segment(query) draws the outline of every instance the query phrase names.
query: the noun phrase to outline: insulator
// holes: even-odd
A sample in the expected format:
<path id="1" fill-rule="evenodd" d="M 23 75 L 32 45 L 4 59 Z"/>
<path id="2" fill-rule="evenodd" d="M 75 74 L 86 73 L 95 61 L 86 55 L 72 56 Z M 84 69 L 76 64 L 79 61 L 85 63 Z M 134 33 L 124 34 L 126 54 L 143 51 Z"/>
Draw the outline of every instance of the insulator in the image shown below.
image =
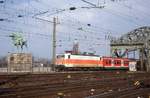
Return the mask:
<path id="1" fill-rule="evenodd" d="M 77 9 L 75 8 L 77 7 L 71 7 L 68 9 L 73 10 Z"/>

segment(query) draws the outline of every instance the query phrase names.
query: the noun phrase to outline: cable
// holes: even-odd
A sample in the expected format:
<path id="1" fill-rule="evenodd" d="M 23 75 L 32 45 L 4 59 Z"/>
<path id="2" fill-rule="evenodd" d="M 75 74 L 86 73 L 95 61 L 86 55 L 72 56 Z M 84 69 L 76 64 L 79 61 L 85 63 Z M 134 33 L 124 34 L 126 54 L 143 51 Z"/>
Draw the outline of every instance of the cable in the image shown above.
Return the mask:
<path id="1" fill-rule="evenodd" d="M 105 8 L 119 14 L 120 15 L 128 17 L 126 18 L 131 18 L 131 17 L 135 19 L 136 20 L 140 20 L 138 21 L 143 22 L 143 19 L 138 18 L 134 15 L 135 16 L 131 15 L 131 12 L 130 15 L 120 12 L 115 11 L 111 9 Z M 130 8 L 126 6 L 119 3 L 119 5 L 120 5 L 131 10 Z M 139 24 L 137 22 L 133 21 L 135 24 Z M 133 9 L 136 10 L 134 12 L 138 10 L 136 9 L 135 9 L 132 7 L 132 11 Z M 143 14 L 140 14 L 137 16 L 141 15 Z M 142 15 L 142 17 L 143 17 L 143 16 Z"/>
<path id="2" fill-rule="evenodd" d="M 50 38 L 47 36 L 51 36 L 52 35 L 48 35 L 39 33 L 32 33 L 34 32 L 31 33 L 27 32 L 23 32 L 23 34 L 31 34 L 32 35 L 33 34 L 37 36 L 45 37 Z M 11 29 L 1 28 L 0 26 L 0 30 L 12 32 L 20 32 L 22 31 Z"/>

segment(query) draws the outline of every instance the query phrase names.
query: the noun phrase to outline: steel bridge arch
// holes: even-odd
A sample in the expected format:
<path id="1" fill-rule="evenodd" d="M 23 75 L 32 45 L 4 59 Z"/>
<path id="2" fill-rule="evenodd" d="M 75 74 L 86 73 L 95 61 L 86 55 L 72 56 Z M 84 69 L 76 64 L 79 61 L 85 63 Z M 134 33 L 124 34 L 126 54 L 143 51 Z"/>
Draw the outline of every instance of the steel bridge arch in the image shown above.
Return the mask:
<path id="1" fill-rule="evenodd" d="M 141 63 L 141 70 L 143 70 L 144 64 L 145 62 L 146 70 L 149 71 L 150 71 L 150 28 L 149 26 L 146 26 L 142 27 L 135 29 L 134 30 L 123 35 L 119 38 L 115 39 L 111 39 L 111 45 L 110 43 L 111 49 L 111 54 L 113 54 L 115 49 L 123 49 L 134 50 L 138 50 L 140 51 L 140 55 L 139 55 Z"/>

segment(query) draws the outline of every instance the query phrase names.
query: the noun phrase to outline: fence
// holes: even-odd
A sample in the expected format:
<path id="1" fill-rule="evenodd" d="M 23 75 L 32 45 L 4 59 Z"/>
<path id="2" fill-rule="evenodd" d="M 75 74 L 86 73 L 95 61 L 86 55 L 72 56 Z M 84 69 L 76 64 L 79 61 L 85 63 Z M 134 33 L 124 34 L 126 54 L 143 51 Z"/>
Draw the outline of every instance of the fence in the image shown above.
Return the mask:
<path id="1" fill-rule="evenodd" d="M 28 70 L 22 70 L 24 71 L 16 70 L 11 70 L 7 67 L 9 66 L 4 65 L 6 66 L 4 68 L 1 64 L 0 66 L 0 73 L 18 73 L 25 72 L 38 73 L 47 73 L 52 72 L 52 68 L 48 66 L 49 67 L 42 66 L 38 66 L 34 67 L 36 66 L 33 67 L 32 66 L 30 71 Z"/>

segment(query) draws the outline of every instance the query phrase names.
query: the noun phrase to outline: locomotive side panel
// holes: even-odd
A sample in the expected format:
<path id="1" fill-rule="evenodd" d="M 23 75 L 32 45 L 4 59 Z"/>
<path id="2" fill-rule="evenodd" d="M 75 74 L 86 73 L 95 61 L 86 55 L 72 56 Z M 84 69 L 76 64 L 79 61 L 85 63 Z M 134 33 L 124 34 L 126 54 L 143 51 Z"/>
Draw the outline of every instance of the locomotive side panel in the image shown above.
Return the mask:
<path id="1" fill-rule="evenodd" d="M 125 58 L 117 58 L 107 57 L 103 57 L 102 60 L 102 64 L 105 69 L 127 69 L 129 64 L 129 59 Z"/>
<path id="2" fill-rule="evenodd" d="M 57 58 L 56 61 L 56 66 L 62 68 L 82 68 L 80 69 L 89 68 L 105 69 L 128 69 L 129 65 L 129 59 L 125 58 L 119 58 L 105 57 L 93 56 L 81 55 L 77 55 L 67 54 L 69 53 L 65 54 L 64 55 Z"/>
<path id="3" fill-rule="evenodd" d="M 69 58 L 65 59 L 65 67 L 98 67 L 99 63 L 99 57 L 93 56 L 89 56 L 75 55 L 68 55 L 68 57 Z"/>

